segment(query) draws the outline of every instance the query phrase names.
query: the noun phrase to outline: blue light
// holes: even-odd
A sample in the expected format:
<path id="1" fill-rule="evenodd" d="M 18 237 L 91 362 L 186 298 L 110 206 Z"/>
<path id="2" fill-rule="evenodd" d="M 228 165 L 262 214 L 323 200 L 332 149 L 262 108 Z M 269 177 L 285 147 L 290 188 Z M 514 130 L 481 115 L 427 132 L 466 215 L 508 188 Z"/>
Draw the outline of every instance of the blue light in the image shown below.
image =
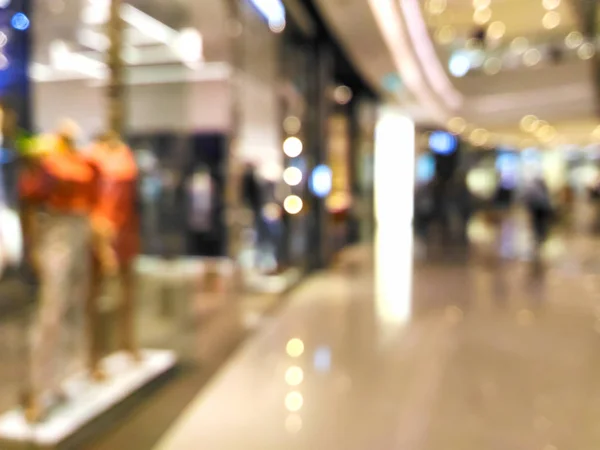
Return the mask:
<path id="1" fill-rule="evenodd" d="M 321 198 L 325 197 L 331 192 L 332 186 L 332 171 L 328 166 L 324 165 L 319 165 L 313 169 L 311 176 L 310 183 L 310 188 L 314 195 Z"/>
<path id="2" fill-rule="evenodd" d="M 433 156 L 429 154 L 425 155 L 422 155 L 417 161 L 416 180 L 422 183 L 427 183 L 432 180 L 435 175 L 436 164 Z"/>
<path id="3" fill-rule="evenodd" d="M 17 13 L 12 17 L 11 22 L 11 24 L 13 28 L 20 31 L 24 31 L 28 29 L 30 25 L 30 21 L 29 19 L 25 14 L 21 13 Z"/>
<path id="4" fill-rule="evenodd" d="M 458 143 L 457 138 L 453 135 L 449 133 L 442 131 L 435 131 L 430 134 L 429 141 L 429 146 L 431 150 L 435 153 L 442 155 L 448 155 L 452 153 L 456 150 Z"/>
<path id="5" fill-rule="evenodd" d="M 285 8 L 281 0 L 249 0 L 253 5 L 268 22 L 270 26 L 280 26 L 285 25 L 286 19 Z"/>

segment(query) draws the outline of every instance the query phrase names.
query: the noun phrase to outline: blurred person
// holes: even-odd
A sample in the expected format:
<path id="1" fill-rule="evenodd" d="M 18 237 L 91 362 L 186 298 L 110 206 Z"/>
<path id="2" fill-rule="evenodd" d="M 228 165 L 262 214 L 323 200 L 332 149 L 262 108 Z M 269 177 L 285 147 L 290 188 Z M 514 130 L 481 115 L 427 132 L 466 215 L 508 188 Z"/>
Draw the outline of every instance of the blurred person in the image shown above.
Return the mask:
<path id="1" fill-rule="evenodd" d="M 188 215 L 188 252 L 194 256 L 202 255 L 217 256 L 219 252 L 215 245 L 216 241 L 214 234 L 215 228 L 215 209 L 217 205 L 218 197 L 217 187 L 207 166 L 200 166 L 193 173 L 186 184 L 187 191 L 188 205 L 187 209 Z"/>
<path id="2" fill-rule="evenodd" d="M 459 238 L 461 244 L 467 246 L 469 242 L 468 237 L 468 227 L 473 211 L 473 201 L 472 196 L 467 185 L 467 176 L 466 171 L 459 171 L 455 176 L 453 182 L 453 195 L 456 209 L 459 221 Z"/>
<path id="3" fill-rule="evenodd" d="M 44 148 L 30 162 L 21 175 L 19 186 L 23 208 L 28 255 L 39 279 L 38 303 L 31 328 L 31 342 L 28 385 L 22 399 L 26 419 L 31 422 L 40 422 L 51 409 L 66 398 L 61 384 L 69 374 L 83 364 L 83 349 L 79 346 L 84 342 L 83 329 L 84 300 L 87 296 L 89 287 L 91 231 L 89 217 L 95 201 L 95 171 L 75 146 L 78 130 L 76 124 L 67 120 L 61 126 L 56 135 L 44 142 Z"/>
<path id="4" fill-rule="evenodd" d="M 541 250 L 548 236 L 554 213 L 549 190 L 545 182 L 540 175 L 532 180 L 526 188 L 524 197 L 525 205 L 529 213 L 534 237 L 534 254 L 536 261 L 540 259 L 541 255 Z"/>
<path id="5" fill-rule="evenodd" d="M 97 199 L 92 212 L 92 225 L 94 233 L 91 286 L 87 307 L 87 312 L 89 339 L 89 371 L 96 380 L 101 380 L 106 376 L 100 366 L 101 354 L 99 346 L 99 317 L 98 304 L 103 280 L 108 276 L 117 275 L 122 285 L 122 296 L 119 306 L 118 328 L 119 338 L 119 349 L 126 352 L 137 362 L 140 358 L 139 350 L 135 330 L 135 300 L 134 291 L 135 275 L 133 263 L 139 251 L 140 242 L 137 206 L 137 186 L 138 168 L 133 154 L 127 145 L 114 133 L 107 133 L 94 143 L 88 155 L 89 160 L 97 172 Z"/>
<path id="6" fill-rule="evenodd" d="M 253 223 L 255 235 L 256 251 L 256 259 L 255 264 L 258 265 L 260 258 L 259 250 L 269 239 L 269 232 L 268 225 L 263 216 L 264 196 L 263 187 L 260 182 L 255 164 L 248 162 L 245 166 L 242 178 L 242 200 L 247 208 L 250 210 L 253 216 Z"/>

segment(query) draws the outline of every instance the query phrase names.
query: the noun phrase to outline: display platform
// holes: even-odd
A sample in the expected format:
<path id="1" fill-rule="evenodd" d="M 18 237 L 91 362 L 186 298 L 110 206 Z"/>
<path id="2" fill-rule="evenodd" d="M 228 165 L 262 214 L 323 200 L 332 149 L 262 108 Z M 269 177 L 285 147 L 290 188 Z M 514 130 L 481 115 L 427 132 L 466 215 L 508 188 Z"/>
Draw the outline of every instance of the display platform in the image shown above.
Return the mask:
<path id="1" fill-rule="evenodd" d="M 107 381 L 100 383 L 93 383 L 84 373 L 75 375 L 65 381 L 64 388 L 69 399 L 65 404 L 54 411 L 45 422 L 33 426 L 27 423 L 21 410 L 17 409 L 0 416 L 0 441 L 27 444 L 43 447 L 54 447 L 73 435 L 88 423 L 120 403 L 146 385 L 172 369 L 176 364 L 177 358 L 174 352 L 159 350 L 143 350 L 141 363 L 133 363 L 125 353 L 116 353 L 103 360 L 103 367 L 108 376 Z"/>

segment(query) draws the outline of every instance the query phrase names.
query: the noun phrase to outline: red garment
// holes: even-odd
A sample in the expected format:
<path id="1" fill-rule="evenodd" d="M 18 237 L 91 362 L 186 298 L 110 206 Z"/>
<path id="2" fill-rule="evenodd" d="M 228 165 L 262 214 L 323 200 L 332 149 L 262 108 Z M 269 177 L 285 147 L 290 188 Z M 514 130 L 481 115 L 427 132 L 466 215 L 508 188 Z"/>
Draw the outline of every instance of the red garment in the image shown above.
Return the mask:
<path id="1" fill-rule="evenodd" d="M 92 213 L 92 221 L 98 227 L 109 231 L 113 237 L 113 246 L 121 263 L 129 261 L 138 254 L 140 245 L 139 240 L 139 222 L 136 208 L 137 180 L 138 172 L 136 163 L 132 153 L 127 146 L 123 145 L 115 148 L 111 148 L 105 145 L 96 145 L 90 153 L 89 159 L 98 171 L 97 186 L 98 198 Z"/>
<path id="2" fill-rule="evenodd" d="M 95 185 L 95 170 L 84 157 L 74 152 L 56 152 L 42 158 L 33 165 L 24 169 L 20 176 L 19 186 L 21 197 L 27 201 L 40 204 L 54 211 L 62 213 L 87 214 L 92 210 L 96 198 Z"/>

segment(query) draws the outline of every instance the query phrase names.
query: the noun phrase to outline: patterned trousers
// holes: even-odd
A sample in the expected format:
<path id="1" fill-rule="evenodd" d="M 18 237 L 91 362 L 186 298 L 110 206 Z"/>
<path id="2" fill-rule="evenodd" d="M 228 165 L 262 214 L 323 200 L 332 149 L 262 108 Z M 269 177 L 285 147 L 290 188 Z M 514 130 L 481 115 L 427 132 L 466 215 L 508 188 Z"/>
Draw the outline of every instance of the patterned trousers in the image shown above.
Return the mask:
<path id="1" fill-rule="evenodd" d="M 40 286 L 38 304 L 31 328 L 30 368 L 29 379 L 31 393 L 38 398 L 45 395 L 53 395 L 61 392 L 61 384 L 67 376 L 85 367 L 85 308 L 89 287 L 91 251 L 91 233 L 87 217 L 72 215 L 48 213 L 41 213 L 39 219 L 39 236 L 35 244 L 39 262 Z"/>

